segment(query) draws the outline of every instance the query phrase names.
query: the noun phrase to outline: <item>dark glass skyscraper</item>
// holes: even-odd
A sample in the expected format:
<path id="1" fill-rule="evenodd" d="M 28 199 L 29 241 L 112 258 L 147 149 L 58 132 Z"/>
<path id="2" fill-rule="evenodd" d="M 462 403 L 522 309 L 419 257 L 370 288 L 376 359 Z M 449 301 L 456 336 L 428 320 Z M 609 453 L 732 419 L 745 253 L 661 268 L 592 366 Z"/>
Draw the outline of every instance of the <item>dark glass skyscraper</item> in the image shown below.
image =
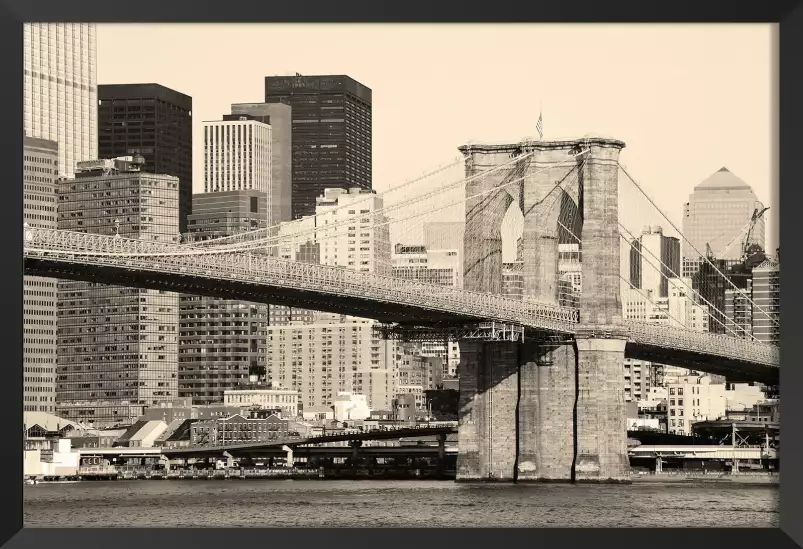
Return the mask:
<path id="1" fill-rule="evenodd" d="M 372 93 L 369 88 L 345 75 L 313 76 L 297 75 L 293 77 L 265 77 L 265 103 L 287 103 L 292 109 L 292 219 L 315 214 L 316 198 L 323 195 L 326 188 L 353 188 L 372 189 L 372 149 Z"/>
<path id="2" fill-rule="evenodd" d="M 98 156 L 103 159 L 140 154 L 146 161 L 142 172 L 179 177 L 179 226 L 182 233 L 187 232 L 187 219 L 192 210 L 192 98 L 162 85 L 152 84 L 115 84 L 98 86 Z"/>

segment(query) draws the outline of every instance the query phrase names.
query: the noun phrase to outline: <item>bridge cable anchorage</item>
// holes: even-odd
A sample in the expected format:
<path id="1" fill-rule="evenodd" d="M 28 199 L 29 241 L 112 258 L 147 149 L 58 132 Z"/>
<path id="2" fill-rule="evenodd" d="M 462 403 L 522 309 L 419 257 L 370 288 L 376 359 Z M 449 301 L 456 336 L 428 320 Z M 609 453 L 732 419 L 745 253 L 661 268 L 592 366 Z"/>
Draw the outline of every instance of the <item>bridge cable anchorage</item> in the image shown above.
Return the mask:
<path id="1" fill-rule="evenodd" d="M 347 203 L 321 213 L 285 224 L 266 229 L 261 229 L 247 233 L 240 233 L 235 236 L 263 234 L 267 235 L 244 242 L 217 246 L 206 246 L 201 248 L 213 248 L 221 252 L 228 251 L 245 251 L 249 249 L 261 249 L 266 246 L 271 247 L 277 247 L 291 239 L 298 239 L 304 236 L 314 235 L 322 231 L 331 231 L 349 225 L 354 225 L 359 221 L 366 217 L 365 213 L 356 214 L 350 217 L 328 225 L 315 222 L 320 218 L 331 217 L 331 212 L 348 207 L 355 207 L 355 203 Z M 367 216 L 383 220 L 387 214 L 416 203 L 421 203 L 444 193 L 458 188 L 473 180 L 486 177 L 492 173 L 509 168 L 521 160 L 521 156 L 506 163 L 468 177 L 463 177 L 441 186 L 425 194 L 416 196 L 405 202 L 368 212 Z M 280 227 L 286 231 L 293 231 L 288 234 L 266 234 L 270 232 L 277 233 Z M 371 199 L 376 199 L 378 195 L 366 194 L 364 201 Z M 303 223 L 314 224 L 309 228 L 303 228 Z M 340 235 L 333 235 L 334 239 Z M 292 229 L 299 226 L 298 230 Z"/>
<path id="2" fill-rule="evenodd" d="M 689 298 L 695 301 L 702 301 L 709 307 L 728 321 L 727 316 L 719 309 L 711 303 L 698 292 L 691 287 L 675 272 L 659 258 L 648 248 L 645 249 L 649 254 L 654 259 L 674 277 L 672 278 L 668 277 L 664 272 L 651 262 L 647 260 L 648 265 L 654 268 L 656 272 L 675 288 L 677 288 L 676 279 L 689 293 Z M 635 248 L 632 243 L 636 240 L 632 233 L 623 225 L 619 223 L 620 228 L 625 231 L 627 235 L 623 234 L 621 230 L 619 232 L 620 236 L 628 245 L 631 250 L 635 249 L 642 259 L 646 259 L 644 256 L 645 247 Z M 713 319 L 718 323 L 726 330 L 731 332 L 736 338 L 740 335 L 714 315 L 708 314 L 709 319 Z M 750 335 L 753 340 L 758 341 L 751 333 Z M 679 323 L 684 327 L 689 328 L 683 323 Z M 650 300 L 653 305 L 657 305 Z"/>
<path id="3" fill-rule="evenodd" d="M 743 297 L 756 309 L 765 315 L 767 319 L 774 323 L 777 327 L 781 327 L 779 321 L 772 317 L 769 313 L 759 306 L 741 289 L 736 286 L 731 279 L 724 274 L 707 256 L 699 251 L 690 240 L 686 237 L 660 208 L 655 203 L 652 199 L 621 164 L 617 162 L 618 166 L 626 176 L 650 203 L 664 218 L 681 237 L 684 241 L 688 243 L 695 252 L 706 262 L 738 293 Z"/>
<path id="4" fill-rule="evenodd" d="M 376 197 L 383 197 L 394 192 L 398 191 L 439 174 L 463 162 L 464 158 L 460 155 L 447 163 L 438 166 L 432 170 L 425 173 L 419 176 L 405 181 L 380 193 L 374 194 L 366 194 L 364 198 L 351 203 L 334 208 L 329 211 L 337 211 L 346 207 L 351 207 Z M 272 229 L 277 229 L 281 224 L 277 224 L 270 227 L 257 229 L 252 231 L 247 231 L 233 235 L 200 241 L 196 241 L 194 244 L 199 247 L 213 246 L 234 240 L 240 240 L 258 234 L 265 233 L 269 235 Z M 288 222 L 295 224 L 300 223 L 301 219 Z M 194 236 L 194 233 L 188 233 L 188 236 Z"/>
<path id="5" fill-rule="evenodd" d="M 208 255 L 229 255 L 234 256 L 249 252 L 254 250 L 206 249 L 200 249 L 184 245 L 152 242 L 146 242 L 150 247 L 134 252 L 120 252 L 71 250 L 72 254 L 84 256 L 102 256 L 135 257 L 141 256 L 154 257 L 182 257 Z M 467 197 L 463 197 L 455 201 L 424 212 L 416 213 L 405 218 L 397 219 L 385 219 L 380 223 L 370 226 L 374 228 L 400 221 L 405 221 L 427 215 L 491 194 L 518 183 L 527 177 L 557 167 L 574 162 L 573 158 L 539 169 L 528 175 L 515 178 L 505 183 Z M 42 235 L 46 231 L 55 231 L 55 234 L 70 233 L 74 235 L 83 235 L 83 233 L 53 229 L 37 229 Z M 333 227 L 354 223 L 350 218 L 342 222 L 324 228 L 323 232 L 329 232 Z M 129 238 L 121 238 L 119 242 L 130 244 L 143 244 L 143 241 Z M 547 200 L 561 184 L 556 184 L 545 197 L 535 204 L 540 204 Z M 53 250 L 43 249 L 37 249 L 29 246 L 25 248 L 30 252 L 46 253 Z M 322 240 L 337 238 L 342 238 L 342 234 L 330 234 L 322 238 Z M 393 208 L 398 209 L 409 204 L 403 204 Z M 321 228 L 310 232 L 322 232 Z M 104 235 L 93 235 L 102 239 Z M 444 191 L 440 190 L 436 193 L 429 193 L 434 195 Z M 523 160 L 521 155 L 517 160 Z"/>

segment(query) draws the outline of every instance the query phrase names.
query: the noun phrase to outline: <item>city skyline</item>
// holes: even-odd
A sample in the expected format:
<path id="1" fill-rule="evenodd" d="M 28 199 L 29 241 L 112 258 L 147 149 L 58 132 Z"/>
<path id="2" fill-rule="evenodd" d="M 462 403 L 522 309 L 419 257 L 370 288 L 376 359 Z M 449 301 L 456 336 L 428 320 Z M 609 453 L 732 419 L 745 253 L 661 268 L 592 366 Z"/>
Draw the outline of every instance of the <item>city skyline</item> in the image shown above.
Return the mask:
<path id="1" fill-rule="evenodd" d="M 677 226 L 681 226 L 684 205 L 695 186 L 724 166 L 749 184 L 767 207 L 767 250 L 773 252 L 778 245 L 777 184 L 775 140 L 773 51 L 778 38 L 772 25 L 600 25 L 592 27 L 575 25 L 316 25 L 314 38 L 260 65 L 234 54 L 233 48 L 264 48 L 265 35 L 278 42 L 309 27 L 302 25 L 214 25 L 221 44 L 202 59 L 191 54 L 209 37 L 204 25 L 98 25 L 98 83 L 157 82 L 193 97 L 195 155 L 199 155 L 201 120 L 214 120 L 233 103 L 263 101 L 265 76 L 303 74 L 348 74 L 373 90 L 373 188 L 379 192 L 457 156 L 456 147 L 468 141 L 514 141 L 536 134 L 535 125 L 542 105 L 545 140 L 601 134 L 627 142 L 621 159 L 633 176 L 647 188 Z M 567 67 L 566 55 L 587 55 L 592 44 L 596 55 L 617 57 L 615 70 L 590 63 L 586 72 Z M 399 161 L 402 149 L 414 144 L 415 161 Z M 484 45 L 504 34 L 501 48 L 483 51 Z M 143 45 L 133 38 L 145 32 L 154 38 Z M 211 64 L 222 67 L 213 79 L 204 68 Z M 473 66 L 486 68 L 488 77 L 479 79 Z M 203 168 L 194 162 L 196 188 Z M 120 57 L 133 60 L 124 67 L 114 61 Z M 555 43 L 562 43 L 560 56 L 553 53 Z M 148 61 L 156 56 L 166 60 L 158 65 Z M 371 55 L 365 54 L 364 43 L 372 43 Z M 590 95 L 584 82 L 596 82 Z M 683 162 L 677 162 L 678 150 L 683 150 Z M 538 60 L 523 65 L 522 59 Z"/>

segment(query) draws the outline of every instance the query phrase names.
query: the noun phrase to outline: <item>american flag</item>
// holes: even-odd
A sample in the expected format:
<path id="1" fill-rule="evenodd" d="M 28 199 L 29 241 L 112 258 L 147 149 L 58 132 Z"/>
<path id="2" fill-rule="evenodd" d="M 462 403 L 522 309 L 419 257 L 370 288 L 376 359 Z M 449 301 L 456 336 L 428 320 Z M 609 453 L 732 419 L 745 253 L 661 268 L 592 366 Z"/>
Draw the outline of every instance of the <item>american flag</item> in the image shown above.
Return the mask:
<path id="1" fill-rule="evenodd" d="M 539 140 L 543 138 L 543 128 L 542 117 L 542 113 L 539 113 L 539 118 L 537 122 L 536 128 L 538 132 L 539 136 Z"/>

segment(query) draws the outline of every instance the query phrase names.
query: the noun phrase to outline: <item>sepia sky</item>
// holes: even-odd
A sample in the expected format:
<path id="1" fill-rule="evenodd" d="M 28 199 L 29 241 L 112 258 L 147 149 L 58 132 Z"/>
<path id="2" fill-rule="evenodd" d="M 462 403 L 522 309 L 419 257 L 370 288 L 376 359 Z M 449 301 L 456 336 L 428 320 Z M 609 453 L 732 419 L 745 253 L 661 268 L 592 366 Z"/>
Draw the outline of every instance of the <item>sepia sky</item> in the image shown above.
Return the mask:
<path id="1" fill-rule="evenodd" d="M 221 119 L 232 103 L 264 101 L 264 76 L 292 74 L 346 74 L 373 89 L 373 187 L 379 192 L 457 157 L 456 147 L 468 141 L 513 141 L 536 134 L 535 125 L 542 105 L 545 139 L 605 135 L 627 142 L 620 160 L 676 225 L 681 227 L 683 206 L 694 186 L 724 166 L 751 185 L 762 202 L 769 206 L 767 249 L 773 251 L 778 244 L 777 137 L 775 78 L 777 33 L 774 25 L 752 24 L 635 25 L 549 24 L 266 25 L 256 24 L 98 24 L 98 84 L 156 82 L 193 97 L 195 191 L 202 190 L 200 122 Z"/>

